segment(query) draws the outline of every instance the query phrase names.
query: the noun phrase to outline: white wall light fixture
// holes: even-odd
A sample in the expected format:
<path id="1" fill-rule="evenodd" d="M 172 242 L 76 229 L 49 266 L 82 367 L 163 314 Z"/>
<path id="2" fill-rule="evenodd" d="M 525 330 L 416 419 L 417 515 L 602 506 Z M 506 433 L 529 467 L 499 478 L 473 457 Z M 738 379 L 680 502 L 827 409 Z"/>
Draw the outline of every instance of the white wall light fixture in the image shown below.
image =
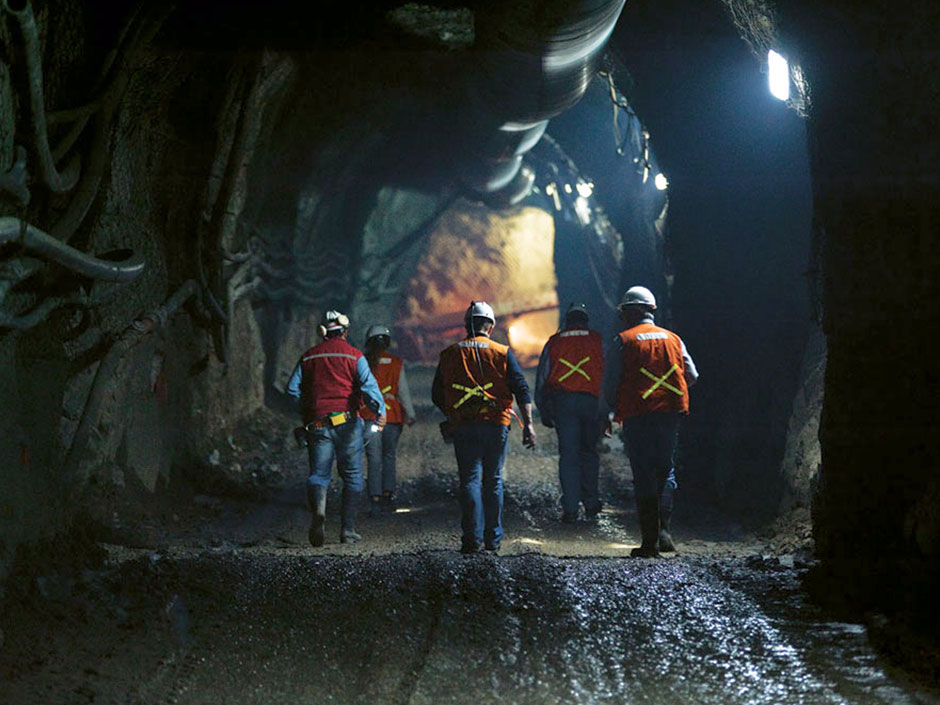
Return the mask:
<path id="1" fill-rule="evenodd" d="M 782 101 L 787 101 L 790 96 L 790 75 L 788 62 L 783 56 L 773 50 L 769 50 L 768 55 L 768 74 L 769 90 L 774 97 Z"/>

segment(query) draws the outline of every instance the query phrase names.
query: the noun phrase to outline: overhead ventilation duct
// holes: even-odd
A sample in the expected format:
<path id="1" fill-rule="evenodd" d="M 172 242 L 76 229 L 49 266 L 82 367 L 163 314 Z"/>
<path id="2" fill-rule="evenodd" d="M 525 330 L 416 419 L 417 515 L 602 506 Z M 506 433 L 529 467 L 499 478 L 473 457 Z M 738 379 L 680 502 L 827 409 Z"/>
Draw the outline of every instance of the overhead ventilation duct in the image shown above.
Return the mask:
<path id="1" fill-rule="evenodd" d="M 511 205 L 526 198 L 534 182 L 534 173 L 523 164 L 523 155 L 539 141 L 550 119 L 571 107 L 583 96 L 626 0 L 517 0 L 498 3 L 484 2 L 476 9 L 475 78 L 470 87 L 473 133 L 468 143 L 472 145 L 463 177 L 464 182 L 491 205 Z"/>

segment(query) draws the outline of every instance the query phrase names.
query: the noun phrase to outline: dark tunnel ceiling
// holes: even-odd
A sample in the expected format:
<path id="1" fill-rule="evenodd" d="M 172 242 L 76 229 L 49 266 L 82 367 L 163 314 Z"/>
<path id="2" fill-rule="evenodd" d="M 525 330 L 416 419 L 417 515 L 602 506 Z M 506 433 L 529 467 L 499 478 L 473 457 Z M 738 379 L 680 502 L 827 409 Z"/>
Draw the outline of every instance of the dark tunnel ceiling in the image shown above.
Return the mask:
<path id="1" fill-rule="evenodd" d="M 197 0 L 180 4 L 164 33 L 163 40 L 183 48 L 212 51 L 267 48 L 291 51 L 329 51 L 351 48 L 358 44 L 395 46 L 398 50 L 440 48 L 442 44 L 402 30 L 389 21 L 387 13 L 408 4 L 397 0 L 371 0 L 364 2 L 329 0 L 304 1 L 298 0 L 272 0 L 263 4 L 247 0 Z M 468 3 L 433 2 L 421 6 L 454 11 L 473 7 Z"/>

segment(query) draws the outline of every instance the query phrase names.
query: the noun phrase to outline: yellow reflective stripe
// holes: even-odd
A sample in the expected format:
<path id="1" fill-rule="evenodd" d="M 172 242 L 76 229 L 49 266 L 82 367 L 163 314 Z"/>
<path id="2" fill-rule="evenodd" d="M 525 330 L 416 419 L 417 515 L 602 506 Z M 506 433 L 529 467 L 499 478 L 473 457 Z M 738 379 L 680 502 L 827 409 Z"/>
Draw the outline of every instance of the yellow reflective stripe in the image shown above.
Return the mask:
<path id="1" fill-rule="evenodd" d="M 640 372 L 656 382 L 641 396 L 645 399 L 660 386 L 662 386 L 671 391 L 681 396 L 683 395 L 683 391 L 671 385 L 665 381 L 670 375 L 678 369 L 677 364 L 673 364 L 671 368 L 661 378 L 656 376 L 644 368 L 640 368 Z"/>
<path id="2" fill-rule="evenodd" d="M 383 395 L 388 393 L 392 388 L 392 385 L 389 385 L 387 386 L 381 390 L 381 392 Z"/>
<path id="3" fill-rule="evenodd" d="M 482 386 L 477 385 L 475 388 L 471 388 L 458 384 L 454 383 L 451 385 L 453 389 L 466 392 L 466 394 L 457 402 L 453 406 L 455 409 L 459 407 L 473 396 L 480 396 L 484 398 L 488 396 L 485 391 L 493 386 L 492 381 Z"/>
<path id="4" fill-rule="evenodd" d="M 557 381 L 559 382 L 563 381 L 576 372 L 582 375 L 590 382 L 591 378 L 584 370 L 580 369 L 582 365 L 591 360 L 590 355 L 581 360 L 575 365 L 563 358 L 559 358 L 559 361 L 570 368 L 565 374 L 559 377 Z"/>

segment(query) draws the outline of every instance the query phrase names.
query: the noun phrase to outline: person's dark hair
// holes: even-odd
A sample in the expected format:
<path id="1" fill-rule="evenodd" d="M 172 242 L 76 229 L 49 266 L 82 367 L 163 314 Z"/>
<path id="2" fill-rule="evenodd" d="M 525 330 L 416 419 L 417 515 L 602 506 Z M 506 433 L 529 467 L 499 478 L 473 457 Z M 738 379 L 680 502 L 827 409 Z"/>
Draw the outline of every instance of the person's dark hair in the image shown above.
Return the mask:
<path id="1" fill-rule="evenodd" d="M 466 331 L 468 335 L 479 335 L 484 328 L 488 326 L 491 328 L 495 325 L 493 321 L 486 317 L 482 316 L 474 316 L 470 319 L 470 323 L 466 327 Z"/>

